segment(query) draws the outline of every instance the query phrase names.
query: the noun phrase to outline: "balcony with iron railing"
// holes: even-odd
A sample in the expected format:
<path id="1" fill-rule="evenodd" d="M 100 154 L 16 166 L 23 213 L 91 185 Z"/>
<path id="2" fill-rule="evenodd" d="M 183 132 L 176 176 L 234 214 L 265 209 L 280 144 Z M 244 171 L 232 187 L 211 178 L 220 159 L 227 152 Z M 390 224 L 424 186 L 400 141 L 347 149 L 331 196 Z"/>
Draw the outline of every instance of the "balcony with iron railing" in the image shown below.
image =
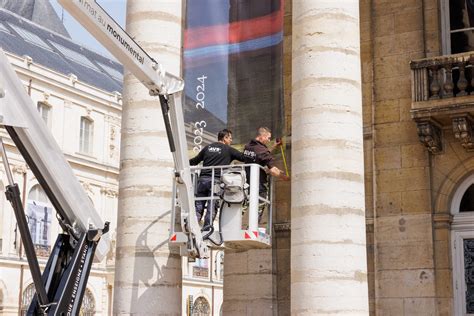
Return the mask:
<path id="1" fill-rule="evenodd" d="M 474 150 L 474 137 L 473 133 L 474 119 L 474 54 L 465 53 L 460 54 L 415 60 L 410 63 L 412 75 L 412 94 L 411 115 L 417 124 L 418 135 L 420 140 L 432 154 L 442 153 L 442 130 L 447 127 L 452 128 L 455 137 L 467 151 Z"/>

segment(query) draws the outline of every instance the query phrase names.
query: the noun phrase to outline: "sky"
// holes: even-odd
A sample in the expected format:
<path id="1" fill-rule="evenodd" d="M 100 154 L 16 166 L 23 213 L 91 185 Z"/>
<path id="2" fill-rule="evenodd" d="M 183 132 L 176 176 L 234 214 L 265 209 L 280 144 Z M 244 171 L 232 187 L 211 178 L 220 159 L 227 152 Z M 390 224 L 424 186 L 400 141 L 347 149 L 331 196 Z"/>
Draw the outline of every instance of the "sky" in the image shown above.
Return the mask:
<path id="1" fill-rule="evenodd" d="M 66 10 L 63 10 L 60 4 L 55 0 L 50 0 L 50 2 L 54 7 L 60 18 L 63 17 L 63 22 L 72 39 L 77 43 L 82 45 L 99 53 L 110 58 L 113 56 L 98 42 L 72 17 L 68 14 Z M 125 24 L 126 0 L 96 0 L 96 2 L 102 6 L 102 8 L 124 28 Z"/>

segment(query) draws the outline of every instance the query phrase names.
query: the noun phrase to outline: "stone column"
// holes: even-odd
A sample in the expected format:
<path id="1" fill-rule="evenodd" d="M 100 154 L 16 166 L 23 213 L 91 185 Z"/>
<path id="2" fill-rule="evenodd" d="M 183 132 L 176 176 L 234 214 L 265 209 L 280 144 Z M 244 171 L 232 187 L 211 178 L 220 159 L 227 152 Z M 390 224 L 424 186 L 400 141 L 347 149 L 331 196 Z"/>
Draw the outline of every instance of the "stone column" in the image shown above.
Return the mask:
<path id="1" fill-rule="evenodd" d="M 272 249 L 231 250 L 226 248 L 224 262 L 223 315 L 257 315 L 266 316 L 275 315 L 274 310 L 274 283 L 275 276 L 273 272 L 273 266 Z"/>
<path id="2" fill-rule="evenodd" d="M 126 73 L 124 81 L 119 189 L 119 199 L 114 304 L 114 314 L 161 315 L 181 315 L 181 259 L 179 255 L 168 248 L 168 230 L 170 226 L 171 195 L 173 162 L 166 135 L 158 98 L 149 96 L 148 90 L 130 73 Z M 127 1 L 127 30 L 148 54 L 164 65 L 167 71 L 180 76 L 182 16 L 181 1 L 173 0 L 159 0 L 151 2 L 147 0 Z"/>
<path id="3" fill-rule="evenodd" d="M 359 8 L 359 1 L 353 0 L 336 1 L 324 0 L 293 0 L 292 107 L 292 137 L 291 284 L 291 315 L 368 315 L 368 296 L 365 229 L 364 174 L 362 119 Z"/>

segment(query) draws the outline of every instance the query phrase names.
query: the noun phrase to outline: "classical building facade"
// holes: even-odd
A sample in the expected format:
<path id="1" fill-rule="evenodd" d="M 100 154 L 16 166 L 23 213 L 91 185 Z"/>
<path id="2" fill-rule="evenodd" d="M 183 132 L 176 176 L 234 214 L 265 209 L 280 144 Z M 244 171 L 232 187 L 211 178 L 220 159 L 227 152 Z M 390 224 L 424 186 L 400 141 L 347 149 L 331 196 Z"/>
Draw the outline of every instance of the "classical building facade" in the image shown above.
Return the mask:
<path id="1" fill-rule="evenodd" d="M 114 281 L 118 186 L 118 170 L 120 150 L 122 103 L 122 67 L 117 63 L 73 42 L 47 1 L 6 1 L 0 9 L 0 47 L 4 50 L 49 129 L 64 152 L 74 171 L 102 218 L 111 222 L 112 248 L 105 261 L 93 265 L 83 305 L 83 315 L 111 315 Z M 0 315 L 17 315 L 25 311 L 34 294 L 34 289 L 11 206 L 2 193 L 0 207 Z M 30 225 L 31 231 L 41 266 L 45 266 L 52 244 L 60 230 L 53 207 L 32 173 L 14 146 L 5 130 L 0 135 L 5 141 L 13 173 L 23 193 L 23 201 Z M 183 315 L 189 300 L 192 311 L 218 312 L 222 305 L 223 252 L 213 252 L 213 257 L 209 260 L 192 263 L 183 262 Z M 0 189 L 4 188 L 7 183 L 2 165 Z"/>
<path id="2" fill-rule="evenodd" d="M 118 183 L 118 168 L 120 141 L 121 96 L 121 65 L 73 43 L 65 34 L 52 31 L 23 17 L 21 10 L 16 14 L 0 8 L 0 44 L 33 101 L 45 123 L 53 135 L 101 217 L 110 221 L 112 237 L 115 241 Z M 33 284 L 12 209 L 3 193 L 0 200 L 0 315 L 18 315 L 25 312 L 34 294 Z M 0 135 L 4 140 L 15 180 L 22 192 L 23 202 L 33 240 L 41 266 L 45 265 L 60 228 L 56 218 L 56 213 L 41 187 L 3 128 Z M 107 315 L 111 314 L 114 261 L 113 249 L 102 262 L 94 264 L 86 291 L 83 308 L 84 315 Z M 1 184 L 2 192 L 8 183 L 3 165 L 1 171 Z M 41 13 L 50 22 L 56 17 L 54 12 L 46 10 Z"/>
<path id="3" fill-rule="evenodd" d="M 191 301 L 196 313 L 252 314 L 265 315 L 313 314 L 410 315 L 468 315 L 474 313 L 474 170 L 473 141 L 474 43 L 473 36 L 474 12 L 470 1 L 407 0 L 395 1 L 289 1 L 285 2 L 283 57 L 284 105 L 287 153 L 291 153 L 291 182 L 276 181 L 273 249 L 226 252 L 225 269 L 221 270 L 217 251 L 207 263 L 180 263 L 176 253 L 165 248 L 155 249 L 166 238 L 159 233 L 146 235 L 145 217 L 135 222 L 143 226 L 134 232 L 147 243 L 136 245 L 130 235 L 123 237 L 119 249 L 138 246 L 140 266 L 121 254 L 117 256 L 124 279 L 119 284 L 120 299 L 134 295 L 135 302 L 115 300 L 116 310 L 149 312 L 149 306 L 140 306 L 140 302 L 156 299 L 156 312 L 161 301 L 166 301 L 166 312 L 172 314 L 187 313 Z M 52 72 L 36 64 L 35 60 L 17 53 L 9 56 L 42 113 L 74 113 L 66 123 L 53 119 L 50 123 L 74 168 L 100 211 L 114 213 L 118 176 L 118 156 L 110 157 L 112 135 L 108 128 L 120 115 L 120 97 L 111 90 L 100 91 L 72 76 Z M 180 73 L 181 44 L 176 40 L 183 31 L 182 8 L 178 2 L 162 1 L 163 6 L 150 9 L 146 1 L 133 0 L 128 3 L 128 30 L 175 73 Z M 19 244 L 9 206 L 3 200 L 2 243 L 0 298 L 4 311 L 15 315 L 21 308 L 21 299 L 30 282 L 25 276 L 26 265 L 20 254 Z M 132 119 L 145 119 L 142 110 L 151 107 L 145 92 L 129 74 L 125 79 L 128 123 L 124 163 L 147 158 L 134 156 L 134 138 L 147 134 L 150 148 L 157 144 L 167 150 L 162 126 L 140 126 L 146 130 L 138 130 Z M 94 267 L 89 290 L 97 311 L 110 312 L 112 284 L 107 263 Z M 8 142 L 17 181 L 25 187 L 25 202 L 46 203 L 27 168 Z M 103 134 L 94 144 L 94 156 L 84 155 L 91 143 L 75 144 L 71 139 L 80 139 L 81 117 L 90 118 Z M 158 203 L 169 201 L 169 183 L 149 182 Z M 137 185 L 137 173 L 128 178 L 125 170 L 121 192 L 150 193 Z M 131 194 L 121 196 L 123 209 L 119 216 L 139 216 L 130 208 L 136 201 Z M 8 33 L 21 34 L 1 21 L 0 33 L 8 44 Z M 170 157 L 161 152 L 159 167 L 171 168 Z M 199 284 L 189 279 L 191 275 L 204 281 L 193 290 L 182 290 L 183 286 Z M 152 35 L 156 26 L 167 34 L 159 39 Z M 223 306 L 218 301 L 220 296 L 223 287 Z M 135 164 L 131 162 L 127 167 L 134 172 Z M 73 86 L 81 93 L 70 92 Z M 65 133 L 77 133 L 74 138 Z"/>
<path id="4" fill-rule="evenodd" d="M 365 154 L 365 167 L 369 278 L 372 313 L 400 315 L 469 315 L 474 313 L 473 261 L 474 211 L 471 203 L 473 170 L 471 108 L 473 99 L 472 44 L 473 8 L 470 1 L 402 1 L 390 3 L 379 1 L 360 1 Z"/>

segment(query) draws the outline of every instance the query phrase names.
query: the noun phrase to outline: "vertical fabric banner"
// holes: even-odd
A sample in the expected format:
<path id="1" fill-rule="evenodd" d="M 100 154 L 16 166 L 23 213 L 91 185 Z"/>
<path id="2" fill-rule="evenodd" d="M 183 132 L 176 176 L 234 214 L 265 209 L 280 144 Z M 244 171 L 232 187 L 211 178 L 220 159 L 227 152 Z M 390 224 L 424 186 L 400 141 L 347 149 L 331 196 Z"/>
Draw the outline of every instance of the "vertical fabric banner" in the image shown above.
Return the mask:
<path id="1" fill-rule="evenodd" d="M 197 152 L 204 146 L 216 140 L 216 133 L 223 128 L 232 129 L 235 143 L 245 143 L 255 136 L 256 129 L 260 126 L 266 126 L 272 129 L 274 135 L 281 135 L 283 124 L 282 46 L 283 40 L 283 0 L 188 0 L 186 11 L 186 28 L 184 38 L 185 118 L 187 130 L 189 149 Z"/>

